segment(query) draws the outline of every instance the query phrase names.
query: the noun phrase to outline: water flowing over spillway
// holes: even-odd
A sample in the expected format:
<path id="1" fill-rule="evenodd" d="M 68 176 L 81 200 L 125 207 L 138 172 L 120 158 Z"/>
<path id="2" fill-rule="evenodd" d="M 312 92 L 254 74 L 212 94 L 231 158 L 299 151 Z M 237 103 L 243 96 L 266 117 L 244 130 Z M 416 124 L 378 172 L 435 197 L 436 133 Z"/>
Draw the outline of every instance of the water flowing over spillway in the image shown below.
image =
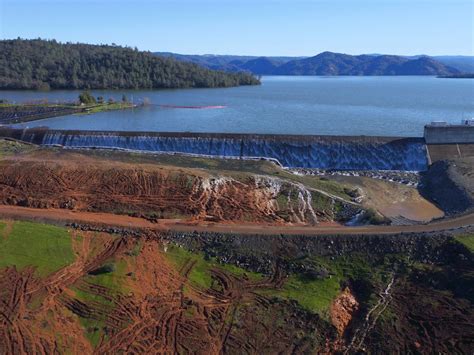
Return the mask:
<path id="1" fill-rule="evenodd" d="M 44 145 L 58 145 L 77 148 L 115 148 L 139 151 L 178 153 L 237 158 L 263 158 L 276 160 L 285 167 L 349 170 L 397 170 L 420 171 L 427 169 L 426 147 L 422 138 L 409 138 L 322 136 L 209 134 L 138 132 L 111 132 L 67 131 L 31 129 L 22 131 L 21 136 L 16 138 Z"/>

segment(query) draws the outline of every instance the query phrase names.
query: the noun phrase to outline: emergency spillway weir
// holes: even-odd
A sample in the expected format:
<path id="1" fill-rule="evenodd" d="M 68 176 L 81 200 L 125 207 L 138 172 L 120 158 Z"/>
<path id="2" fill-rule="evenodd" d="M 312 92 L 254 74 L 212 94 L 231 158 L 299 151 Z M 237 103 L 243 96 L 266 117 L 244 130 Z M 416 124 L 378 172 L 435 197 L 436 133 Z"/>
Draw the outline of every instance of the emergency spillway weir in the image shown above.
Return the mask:
<path id="1" fill-rule="evenodd" d="M 133 132 L 95 131 L 74 131 L 39 129 L 25 129 L 27 130 L 1 128 L 0 135 L 42 145 L 58 145 L 71 148 L 97 148 L 124 149 L 136 151 L 176 153 L 245 159 L 258 158 L 277 160 L 282 166 L 292 168 L 308 168 L 350 170 L 391 170 L 422 171 L 427 169 L 426 149 L 423 138 L 402 138 L 359 136 L 319 136 L 232 134 Z"/>

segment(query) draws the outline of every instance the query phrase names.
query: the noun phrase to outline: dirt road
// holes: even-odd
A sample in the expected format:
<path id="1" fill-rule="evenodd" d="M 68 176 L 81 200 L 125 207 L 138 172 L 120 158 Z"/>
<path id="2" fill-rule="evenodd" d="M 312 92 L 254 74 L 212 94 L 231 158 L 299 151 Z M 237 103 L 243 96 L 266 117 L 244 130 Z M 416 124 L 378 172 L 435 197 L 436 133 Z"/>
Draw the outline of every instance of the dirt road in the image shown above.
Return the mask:
<path id="1" fill-rule="evenodd" d="M 292 234 L 315 235 L 342 234 L 387 234 L 415 232 L 428 232 L 448 230 L 469 226 L 474 226 L 474 213 L 469 214 L 455 218 L 442 220 L 428 224 L 405 226 L 371 226 L 349 227 L 338 225 L 302 226 L 298 225 L 290 226 L 254 224 L 210 223 L 195 223 L 178 220 L 164 219 L 156 223 L 140 218 L 105 213 L 77 212 L 60 209 L 37 209 L 14 206 L 0 205 L 0 218 L 13 219 L 39 220 L 63 223 L 69 223 L 73 222 L 80 223 L 135 228 L 145 228 L 154 230 L 192 232 L 192 231 L 249 234 Z"/>

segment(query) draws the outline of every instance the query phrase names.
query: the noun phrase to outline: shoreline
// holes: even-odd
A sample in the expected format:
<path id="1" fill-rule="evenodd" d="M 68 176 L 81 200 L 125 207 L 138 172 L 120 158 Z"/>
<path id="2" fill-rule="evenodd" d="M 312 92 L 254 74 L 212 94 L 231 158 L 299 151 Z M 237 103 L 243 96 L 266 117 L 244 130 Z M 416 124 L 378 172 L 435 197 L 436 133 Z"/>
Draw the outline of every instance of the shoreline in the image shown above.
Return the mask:
<path id="1" fill-rule="evenodd" d="M 0 103 L 0 127 L 3 125 L 13 125 L 38 121 L 55 117 L 63 117 L 73 115 L 85 115 L 109 111 L 125 110 L 139 107 L 141 106 L 127 102 L 122 102 L 106 103 L 90 105 L 82 105 L 75 103 L 64 102 L 62 103 L 38 103 L 29 104 L 25 103 L 19 104 L 12 104 L 8 103 Z"/>

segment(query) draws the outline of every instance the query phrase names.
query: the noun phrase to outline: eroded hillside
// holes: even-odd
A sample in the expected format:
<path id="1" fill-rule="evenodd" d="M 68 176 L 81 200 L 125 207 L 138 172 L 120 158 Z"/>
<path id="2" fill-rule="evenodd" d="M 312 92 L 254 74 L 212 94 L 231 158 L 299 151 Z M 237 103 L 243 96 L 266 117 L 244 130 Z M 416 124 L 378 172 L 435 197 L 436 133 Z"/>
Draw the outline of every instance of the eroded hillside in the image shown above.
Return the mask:
<path id="1" fill-rule="evenodd" d="M 425 196 L 433 201 L 450 215 L 465 212 L 474 208 L 474 157 L 468 157 L 459 159 L 443 160 L 435 162 L 423 176 L 421 191 Z"/>
<path id="2" fill-rule="evenodd" d="M 316 187 L 283 178 L 246 172 L 215 172 L 193 168 L 181 168 L 159 164 L 123 162 L 92 157 L 82 154 L 42 150 L 31 154 L 3 159 L 0 163 L 0 203 L 10 205 L 47 209 L 51 208 L 133 215 L 153 220 L 163 218 L 218 221 L 316 224 L 320 222 L 348 221 L 364 208 L 353 201 L 338 184 L 323 183 Z"/>
<path id="3" fill-rule="evenodd" d="M 236 235 L 165 233 L 113 229 L 114 235 L 105 230 L 83 225 L 78 230 L 26 222 L 2 221 L 0 225 L 0 352 L 10 354 L 68 352 L 89 354 L 130 352 L 141 353 L 183 353 L 218 354 L 295 352 L 300 353 L 377 352 L 466 353 L 472 348 L 473 316 L 472 297 L 473 273 L 472 234 L 453 236 L 447 234 L 357 237 L 240 236 Z"/>

